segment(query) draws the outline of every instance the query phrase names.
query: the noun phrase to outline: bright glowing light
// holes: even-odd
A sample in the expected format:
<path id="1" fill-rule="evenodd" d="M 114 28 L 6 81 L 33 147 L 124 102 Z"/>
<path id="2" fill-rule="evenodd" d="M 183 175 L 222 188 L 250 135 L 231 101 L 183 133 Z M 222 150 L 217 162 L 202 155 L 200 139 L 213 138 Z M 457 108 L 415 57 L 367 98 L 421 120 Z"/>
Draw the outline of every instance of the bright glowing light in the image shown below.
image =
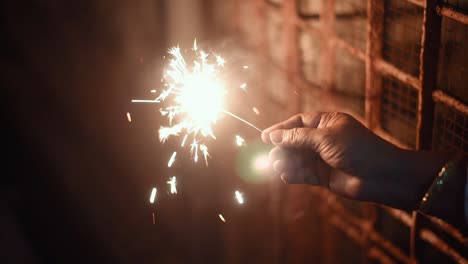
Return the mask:
<path id="1" fill-rule="evenodd" d="M 221 56 L 216 56 L 216 61 L 218 66 L 223 67 L 225 63 L 225 62 L 224 58 L 220 57 Z"/>
<path id="2" fill-rule="evenodd" d="M 257 171 L 265 171 L 271 168 L 271 164 L 270 159 L 269 159 L 267 154 L 260 154 L 254 158 L 253 163 L 253 168 Z"/>
<path id="3" fill-rule="evenodd" d="M 246 91 L 247 84 L 245 83 L 244 83 L 240 85 L 240 88 L 245 91 Z"/>
<path id="4" fill-rule="evenodd" d="M 156 93 L 156 90 L 154 89 L 149 91 L 152 93 Z"/>
<path id="5" fill-rule="evenodd" d="M 145 100 L 132 100 L 132 102 L 145 103 L 159 103 L 170 102 L 164 107 L 159 110 L 161 115 L 167 117 L 170 126 L 161 126 L 159 130 L 159 140 L 164 143 L 169 137 L 176 136 L 183 136 L 180 146 L 182 147 L 189 145 L 190 151 L 194 161 L 197 162 L 200 152 L 202 155 L 207 165 L 209 155 L 208 148 L 205 142 L 207 138 L 217 139 L 214 134 L 213 127 L 217 122 L 223 113 L 239 120 L 261 132 L 261 130 L 252 124 L 245 120 L 224 109 L 225 99 L 228 90 L 222 78 L 222 70 L 225 64 L 225 60 L 220 56 L 207 53 L 199 48 L 195 39 L 192 49 L 193 54 L 188 55 L 187 59 L 183 56 L 179 47 L 172 47 L 168 52 L 171 56 L 167 69 L 164 73 L 164 87 L 155 99 Z M 172 166 L 172 156 L 168 163 L 168 167 Z M 242 84 L 240 88 L 245 89 L 247 84 Z M 193 143 L 186 144 L 187 139 Z M 194 63 L 186 63 L 191 60 Z"/>
<path id="6" fill-rule="evenodd" d="M 156 188 L 153 188 L 151 193 L 149 201 L 153 204 L 156 198 L 157 190 Z"/>
<path id="7" fill-rule="evenodd" d="M 177 194 L 176 183 L 177 183 L 176 181 L 176 177 L 174 176 L 172 176 L 168 182 L 167 180 L 167 184 L 171 185 L 170 186 L 170 193 L 173 194 Z"/>
<path id="8" fill-rule="evenodd" d="M 205 159 L 209 156 L 207 146 L 198 142 L 207 137 L 216 138 L 213 132 L 212 126 L 218 121 L 220 115 L 223 111 L 224 99 L 226 92 L 224 84 L 219 77 L 219 70 L 224 64 L 224 60 L 221 56 L 216 56 L 215 63 L 210 62 L 209 54 L 199 50 L 195 39 L 192 50 L 195 52 L 196 59 L 191 67 L 187 64 L 178 46 L 168 50 L 172 57 L 170 61 L 169 68 L 165 74 L 165 79 L 169 88 L 161 92 L 156 101 L 160 102 L 169 99 L 174 103 L 160 110 L 161 114 L 168 117 L 170 125 L 169 127 L 161 127 L 159 131 L 160 140 L 163 142 L 171 136 L 177 136 L 181 134 L 185 134 L 181 144 L 183 147 L 189 134 L 193 136 L 193 140 L 190 146 L 194 161 L 198 161 L 198 152 L 201 151 Z"/>
<path id="9" fill-rule="evenodd" d="M 221 220 L 221 221 L 226 222 L 226 221 L 222 214 L 220 214 L 218 215 Z"/>
<path id="10" fill-rule="evenodd" d="M 237 136 L 235 137 L 237 146 L 241 146 L 245 144 L 245 140 L 241 137 L 239 135 L 235 135 Z"/>
<path id="11" fill-rule="evenodd" d="M 246 64 L 245 66 L 244 64 L 243 69 L 248 69 L 249 68 Z"/>
<path id="12" fill-rule="evenodd" d="M 243 194 L 238 191 L 235 191 L 235 196 L 237 200 L 237 201 L 239 204 L 243 204 L 244 202 Z"/>
<path id="13" fill-rule="evenodd" d="M 168 167 L 171 167 L 173 164 L 175 160 L 177 153 L 178 152 L 173 152 L 173 153 L 170 158 L 168 162 Z"/>
<path id="14" fill-rule="evenodd" d="M 131 116 L 129 112 L 127 112 L 127 118 L 128 122 L 131 122 L 132 121 Z"/>

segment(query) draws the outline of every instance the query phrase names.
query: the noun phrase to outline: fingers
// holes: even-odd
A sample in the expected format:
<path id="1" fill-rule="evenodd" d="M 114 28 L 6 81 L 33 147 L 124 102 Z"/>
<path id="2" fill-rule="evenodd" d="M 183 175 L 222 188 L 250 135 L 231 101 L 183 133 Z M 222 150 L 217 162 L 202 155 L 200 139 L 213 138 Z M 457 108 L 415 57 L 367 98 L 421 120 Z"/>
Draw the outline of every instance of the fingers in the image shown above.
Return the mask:
<path id="1" fill-rule="evenodd" d="M 285 183 L 292 184 L 301 184 L 320 185 L 328 187 L 328 176 L 330 173 L 330 168 L 319 156 L 312 152 L 306 151 L 293 151 L 277 147 L 276 147 L 270 151 L 269 157 L 273 163 L 273 168 Z"/>
<path id="2" fill-rule="evenodd" d="M 329 130 L 325 129 L 298 128 L 297 128 L 286 130 L 277 130 L 270 133 L 270 138 L 272 143 L 277 146 L 282 148 L 295 149 L 307 149 L 315 152 L 320 153 L 319 148 L 320 144 L 324 141 L 326 134 Z"/>
<path id="3" fill-rule="evenodd" d="M 274 125 L 264 130 L 261 135 L 262 139 L 265 143 L 271 143 L 270 134 L 273 131 L 281 129 L 282 130 L 287 129 L 291 129 L 297 127 L 303 127 L 316 128 L 319 124 L 322 113 L 317 112 L 315 113 L 304 113 L 296 115 L 284 121 Z"/>
<path id="4" fill-rule="evenodd" d="M 320 185 L 324 185 L 319 183 L 319 181 L 317 176 L 313 174 L 312 170 L 308 168 L 303 168 L 297 171 L 285 171 L 280 173 L 280 177 L 283 182 L 289 184 L 299 184 Z"/>

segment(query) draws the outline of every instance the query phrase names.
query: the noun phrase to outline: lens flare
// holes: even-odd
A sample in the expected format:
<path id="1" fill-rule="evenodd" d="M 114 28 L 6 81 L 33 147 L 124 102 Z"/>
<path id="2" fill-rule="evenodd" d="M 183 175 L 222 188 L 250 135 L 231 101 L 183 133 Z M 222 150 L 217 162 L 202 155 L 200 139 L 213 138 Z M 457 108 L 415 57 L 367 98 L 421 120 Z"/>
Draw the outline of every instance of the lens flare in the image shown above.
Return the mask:
<path id="1" fill-rule="evenodd" d="M 263 154 L 263 153 L 258 155 L 254 158 L 252 166 L 256 171 L 261 171 L 259 172 L 265 171 L 270 169 L 272 165 L 271 164 L 270 160 L 267 154 Z"/>

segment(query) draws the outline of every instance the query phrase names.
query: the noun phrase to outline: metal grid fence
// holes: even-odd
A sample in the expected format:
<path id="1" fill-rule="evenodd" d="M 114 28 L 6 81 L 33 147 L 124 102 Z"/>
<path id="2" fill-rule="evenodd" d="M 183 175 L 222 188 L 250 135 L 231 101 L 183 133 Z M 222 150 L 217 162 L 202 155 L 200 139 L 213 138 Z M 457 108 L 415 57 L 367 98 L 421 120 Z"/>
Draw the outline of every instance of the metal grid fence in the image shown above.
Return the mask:
<path id="1" fill-rule="evenodd" d="M 448 149 L 468 153 L 468 110 L 467 81 L 468 5 L 466 1 L 450 0 L 441 1 L 429 0 L 296 0 L 236 0 L 235 24 L 250 49 L 264 58 L 268 58 L 281 74 L 283 85 L 275 87 L 284 91 L 270 91 L 272 100 L 284 103 L 290 113 L 309 110 L 323 98 L 327 98 L 341 110 L 352 114 L 385 139 L 401 147 L 417 149 Z M 314 189 L 306 192 L 310 203 L 316 203 L 316 211 L 320 219 L 312 219 L 317 225 L 316 229 L 308 227 L 309 223 L 305 223 L 301 228 L 310 234 L 320 235 L 320 243 L 310 241 L 318 238 L 288 237 L 288 243 L 303 246 L 308 243 L 315 245 L 323 262 L 331 263 L 339 261 L 351 262 L 412 263 L 429 261 L 468 263 L 466 240 L 456 229 L 437 219 L 389 208 L 351 202 L 332 195 L 328 192 Z M 290 250 L 285 259 L 292 264 L 311 260 L 305 253 L 287 245 L 282 245 Z M 286 196 L 294 203 L 293 197 L 302 197 L 305 191 L 293 189 Z M 289 225 L 287 230 L 295 230 L 299 227 Z"/>

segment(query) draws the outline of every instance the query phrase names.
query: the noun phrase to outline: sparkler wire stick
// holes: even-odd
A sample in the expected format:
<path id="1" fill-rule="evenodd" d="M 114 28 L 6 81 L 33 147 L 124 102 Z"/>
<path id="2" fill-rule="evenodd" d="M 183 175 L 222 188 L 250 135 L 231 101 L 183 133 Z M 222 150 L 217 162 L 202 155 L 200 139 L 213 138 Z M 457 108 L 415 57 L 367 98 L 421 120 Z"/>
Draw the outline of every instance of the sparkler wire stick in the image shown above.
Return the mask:
<path id="1" fill-rule="evenodd" d="M 228 111 L 224 110 L 222 110 L 222 112 L 230 116 L 235 118 L 244 123 L 250 126 L 260 132 L 264 132 L 263 131 L 251 123 L 232 113 Z"/>

